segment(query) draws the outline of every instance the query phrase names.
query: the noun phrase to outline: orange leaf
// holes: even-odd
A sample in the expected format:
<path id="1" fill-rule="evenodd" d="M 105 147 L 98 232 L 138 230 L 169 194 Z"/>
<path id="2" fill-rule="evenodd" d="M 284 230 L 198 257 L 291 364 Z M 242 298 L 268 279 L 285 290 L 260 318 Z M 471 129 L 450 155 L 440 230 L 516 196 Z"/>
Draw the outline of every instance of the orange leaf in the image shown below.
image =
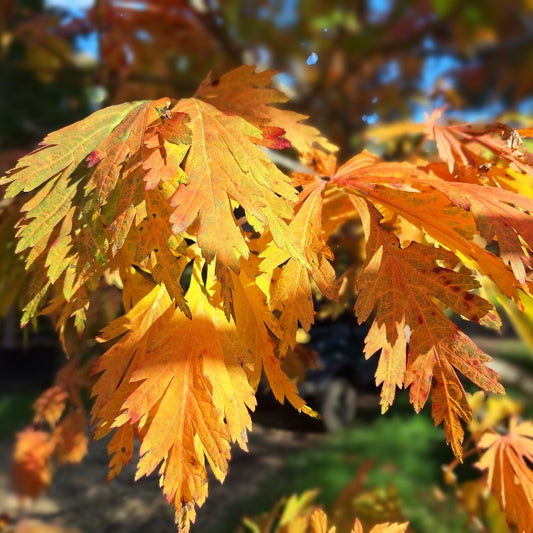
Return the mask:
<path id="1" fill-rule="evenodd" d="M 88 429 L 87 418 L 83 411 L 76 410 L 69 413 L 64 417 L 55 429 L 53 436 L 57 443 L 55 451 L 55 455 L 59 465 L 66 463 L 79 463 L 83 459 L 87 452 L 88 443 L 87 430 Z"/>
<path id="2" fill-rule="evenodd" d="M 367 338 L 366 353 L 368 357 L 382 348 L 376 380 L 383 383 L 381 403 L 384 412 L 393 401 L 395 386 L 411 386 L 410 398 L 417 412 L 423 407 L 429 395 L 432 375 L 436 377 L 433 414 L 436 424 L 444 420 L 447 440 L 451 443 L 455 453 L 459 456 L 463 434 L 458 425 L 458 417 L 468 421 L 471 413 L 464 390 L 455 373 L 454 367 L 485 390 L 503 392 L 496 373 L 484 365 L 490 358 L 477 349 L 444 314 L 443 310 L 447 307 L 466 317 L 477 321 L 491 310 L 491 304 L 471 292 L 479 286 L 469 272 L 458 272 L 439 265 L 454 264 L 458 261 L 451 252 L 412 242 L 409 246 L 402 248 L 396 236 L 382 227 L 378 210 L 361 201 L 353 201 L 359 209 L 367 238 L 367 258 L 357 282 L 359 290 L 355 310 L 360 321 L 366 320 L 372 313 L 376 314 Z M 410 333 L 408 355 L 407 350 L 406 326 Z"/>
<path id="3" fill-rule="evenodd" d="M 523 172 L 530 174 L 533 170 L 533 157 L 526 152 L 520 151 L 522 141 L 518 132 L 505 124 L 497 123 L 481 127 L 475 127 L 469 124 L 456 124 L 444 126 L 437 123 L 445 109 L 436 109 L 427 119 L 427 125 L 426 134 L 428 139 L 435 140 L 440 157 L 447 163 L 450 173 L 457 171 L 462 167 L 482 167 L 488 160 L 484 157 L 480 157 L 487 148 L 499 159 Z"/>
<path id="4" fill-rule="evenodd" d="M 345 186 L 348 192 L 360 194 L 374 204 L 400 215 L 450 250 L 461 254 L 469 265 L 475 266 L 480 272 L 490 277 L 505 295 L 519 302 L 518 289 L 523 288 L 521 283 L 500 258 L 474 243 L 472 238 L 477 232 L 476 221 L 487 234 L 494 234 L 494 211 L 490 211 L 490 204 L 496 204 L 489 193 L 481 193 L 478 186 L 472 185 L 479 197 L 478 204 L 486 204 L 479 210 L 477 220 L 469 210 L 465 200 L 459 201 L 461 188 L 470 185 L 435 179 L 435 175 L 425 171 L 431 168 L 415 167 L 406 163 L 381 163 L 376 156 L 364 152 L 351 159 L 337 170 L 332 178 L 333 182 Z M 530 200 L 505 190 L 501 196 L 521 209 L 514 209 L 509 206 L 498 205 L 497 220 L 501 218 L 502 210 L 509 211 L 518 218 L 520 231 L 525 230 L 525 237 L 529 242 L 530 226 L 527 219 L 532 218 L 521 211 L 531 206 Z M 503 220 L 497 229 L 512 245 L 513 252 L 518 249 L 518 237 L 511 234 L 512 225 Z M 514 264 L 521 260 L 510 254 L 505 259 Z M 527 241 L 524 248 L 530 248 Z M 450 200 L 458 205 L 450 205 Z"/>
<path id="5" fill-rule="evenodd" d="M 184 232 L 198 219 L 197 241 L 208 263 L 215 257 L 223 265 L 238 271 L 239 257 L 249 258 L 249 250 L 240 227 L 236 224 L 233 212 L 235 201 L 243 208 L 250 223 L 261 233 L 268 225 L 277 245 L 303 261 L 302 253 L 296 240 L 285 221 L 292 217 L 296 193 L 288 177 L 278 170 L 268 158 L 256 145 L 256 141 L 262 139 L 261 131 L 238 116 L 225 114 L 211 105 L 196 99 L 186 99 L 179 102 L 175 109 L 188 115 L 191 119 L 189 125 L 194 139 L 183 166 L 188 182 L 181 183 L 171 199 L 173 210 L 170 219 L 175 235 Z"/>
<path id="6" fill-rule="evenodd" d="M 201 505 L 207 494 L 206 459 L 218 479 L 224 479 L 230 452 L 230 442 L 237 441 L 242 447 L 246 447 L 246 430 L 251 428 L 249 412 L 255 405 L 255 399 L 243 367 L 254 363 L 253 355 L 244 343 L 233 321 L 228 322 L 223 309 L 210 303 L 217 295 L 208 296 L 202 281 L 201 266 L 195 266 L 187 296 L 192 314 L 192 320 L 174 308 L 164 287 L 158 285 L 123 317 L 104 330 L 102 338 L 111 338 L 126 332 L 98 363 L 96 370 L 104 372 L 92 391 L 96 396 L 94 417 L 97 421 L 97 437 L 105 434 L 113 426 L 123 433 L 110 446 L 109 452 L 115 454 L 111 465 L 114 476 L 130 455 L 131 445 L 126 444 L 132 433 L 121 429 L 132 425 L 138 429 L 141 446 L 137 477 L 150 474 L 160 464 L 161 482 L 166 498 L 175 505 L 178 523 L 186 530 L 195 516 L 195 505 Z M 219 286 L 212 278 L 214 267 L 210 267 L 210 292 Z"/>
<path id="7" fill-rule="evenodd" d="M 27 266 L 34 265 L 33 276 L 35 287 L 30 289 L 22 324 L 26 323 L 45 299 L 50 287 L 54 284 L 67 302 L 77 301 L 71 311 L 79 326 L 83 326 L 83 308 L 88 305 L 89 294 L 96 289 L 110 258 L 122 245 L 143 200 L 141 187 L 136 186 L 140 165 L 140 157 L 145 129 L 158 118 L 156 107 L 164 103 L 157 101 L 124 104 L 99 111 L 79 122 L 48 135 L 37 150 L 21 159 L 15 168 L 7 173 L 0 181 L 7 185 L 6 197 L 27 191 L 27 200 L 22 209 L 24 215 L 17 224 L 17 252 L 24 252 L 27 257 Z"/>
<path id="8" fill-rule="evenodd" d="M 53 429 L 61 417 L 66 406 L 66 402 L 68 395 L 67 391 L 63 385 L 54 385 L 41 394 L 35 402 L 33 407 L 35 412 L 34 421 L 37 425 L 46 421 Z"/>
<path id="9" fill-rule="evenodd" d="M 533 200 L 519 194 L 497 187 L 482 186 L 477 184 L 445 181 L 441 180 L 426 180 L 426 182 L 439 189 L 455 204 L 472 213 L 475 219 L 480 235 L 490 243 L 496 237 L 499 248 L 499 255 L 505 263 L 510 264 L 517 280 L 524 286 L 526 279 L 526 268 L 531 268 L 531 253 L 533 249 Z"/>
<path id="10" fill-rule="evenodd" d="M 274 107 L 270 104 L 284 103 L 289 99 L 285 94 L 271 87 L 272 77 L 275 73 L 267 70 L 259 73 L 255 73 L 255 67 L 244 65 L 229 72 L 214 81 L 210 75 L 201 85 L 194 95 L 199 98 L 227 113 L 238 115 L 263 131 L 263 140 L 258 142 L 272 148 L 281 149 L 287 147 L 286 138 L 300 154 L 303 160 L 311 163 L 313 151 L 317 145 L 327 151 L 336 151 L 337 147 L 327 141 L 316 128 L 302 123 L 307 117 L 295 112 Z"/>
<path id="11" fill-rule="evenodd" d="M 509 425 L 509 431 L 505 436 L 491 431 L 486 432 L 478 442 L 477 446 L 485 451 L 476 465 L 480 470 L 488 470 L 488 483 L 506 514 L 509 521 L 516 525 L 519 531 L 525 533 L 531 530 L 531 525 L 533 521 L 533 473 L 530 467 L 533 461 L 533 424 L 528 421 L 518 423 L 516 418 L 512 418 Z"/>
<path id="12" fill-rule="evenodd" d="M 279 350 L 283 354 L 295 345 L 296 329 L 300 326 L 308 332 L 314 320 L 314 311 L 311 287 L 311 277 L 315 282 L 322 293 L 331 299 L 337 299 L 338 284 L 335 280 L 335 271 L 329 262 L 333 256 L 321 233 L 323 198 L 326 182 L 319 179 L 307 183 L 301 195 L 299 208 L 291 223 L 290 227 L 303 245 L 304 255 L 311 268 L 306 268 L 303 264 L 278 249 L 272 242 L 261 255 L 264 260 L 260 270 L 269 271 L 286 262 L 272 287 L 270 304 L 272 308 L 281 311 L 279 321 L 282 334 Z"/>
<path id="13" fill-rule="evenodd" d="M 128 465 L 133 456 L 134 430 L 133 426 L 126 424 L 117 428 L 113 434 L 107 446 L 107 453 L 111 458 L 109 462 L 109 470 L 107 476 L 107 483 L 115 477 L 121 472 L 123 466 Z"/>
<path id="14" fill-rule="evenodd" d="M 36 430 L 30 428 L 18 433 L 13 457 L 13 461 L 10 478 L 18 494 L 22 497 L 29 497 L 35 499 L 41 492 L 49 487 L 52 475 L 52 465 L 51 461 L 55 446 L 55 442 L 48 432 Z"/>

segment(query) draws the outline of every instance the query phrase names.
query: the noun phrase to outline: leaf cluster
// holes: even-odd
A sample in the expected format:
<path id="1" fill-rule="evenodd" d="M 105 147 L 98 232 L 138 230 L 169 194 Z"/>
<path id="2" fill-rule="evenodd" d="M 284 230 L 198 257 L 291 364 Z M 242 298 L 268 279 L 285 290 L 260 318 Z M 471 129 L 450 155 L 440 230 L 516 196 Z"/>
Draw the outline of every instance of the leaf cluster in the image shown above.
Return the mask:
<path id="1" fill-rule="evenodd" d="M 216 79 L 208 77 L 191 98 L 131 102 L 103 109 L 81 121 L 50 134 L 0 180 L 6 198 L 18 203 L 15 252 L 24 258 L 27 282 L 9 298 L 23 301 L 23 324 L 40 312 L 54 314 L 63 337 L 71 319 L 83 331 L 92 295 L 112 275 L 123 288 L 124 314 L 106 326 L 97 339 L 108 347 L 94 366 L 92 421 L 97 439 L 111 433 L 109 480 L 132 458 L 134 435 L 141 441 L 137 478 L 159 470 L 163 492 L 175 509 L 178 526 L 186 532 L 207 495 L 207 468 L 221 481 L 225 478 L 232 442 L 245 448 L 258 384 L 263 371 L 276 398 L 312 415 L 280 364 L 295 344 L 298 327 L 308 332 L 315 318 L 314 298 L 318 294 L 343 306 L 355 294 L 355 317 L 371 323 L 364 355 L 379 357 L 376 381 L 381 387 L 382 412 L 393 403 L 396 387 L 407 388 L 415 411 L 420 411 L 431 395 L 433 422 L 443 423 L 446 437 L 458 459 L 462 457 L 463 423 L 472 421 L 472 413 L 463 384 L 465 377 L 487 392 L 503 393 L 497 374 L 485 364 L 491 360 L 464 334 L 449 314 L 484 325 L 498 325 L 497 311 L 481 292 L 481 282 L 493 286 L 520 308 L 522 294 L 531 294 L 531 254 L 533 250 L 533 196 L 520 192 L 533 173 L 532 156 L 524 150 L 519 132 L 500 124 L 477 128 L 467 125 L 442 125 L 438 111 L 428 118 L 425 137 L 436 142 L 437 156 L 389 163 L 365 151 L 338 165 L 335 147 L 297 113 L 280 107 L 288 98 L 270 85 L 272 73 L 242 66 Z M 329 245 L 349 224 L 359 225 L 364 241 L 363 261 L 340 268 Z M 305 171 L 287 175 L 274 164 L 269 151 L 291 148 Z M 1 231 L 13 213 L 4 207 Z"/>

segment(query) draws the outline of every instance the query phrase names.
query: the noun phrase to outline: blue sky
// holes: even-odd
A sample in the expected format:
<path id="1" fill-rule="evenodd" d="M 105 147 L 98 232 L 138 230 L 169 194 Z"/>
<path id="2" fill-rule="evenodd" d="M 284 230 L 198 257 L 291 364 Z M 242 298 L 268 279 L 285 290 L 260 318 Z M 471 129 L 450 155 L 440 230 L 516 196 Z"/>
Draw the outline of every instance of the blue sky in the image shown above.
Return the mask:
<path id="1" fill-rule="evenodd" d="M 446 79 L 446 74 L 460 64 L 453 56 L 441 55 L 428 57 L 421 82 L 421 88 L 428 94 L 439 79 Z M 94 0 L 44 0 L 47 6 L 53 8 L 60 8 L 71 12 L 75 15 L 80 15 L 83 10 L 94 5 Z M 297 8 L 298 0 L 285 0 L 284 7 L 277 21 L 281 27 L 294 24 L 298 13 Z M 96 56 L 98 51 L 97 35 L 93 34 L 86 37 L 78 37 L 76 44 L 78 49 L 86 53 Z M 370 0 L 371 18 L 376 21 L 385 14 L 391 7 L 392 0 Z M 394 65 L 384 65 L 383 83 L 394 83 Z M 310 50 L 306 62 L 311 69 L 320 59 L 319 51 Z M 417 121 L 423 120 L 423 113 L 431 110 L 413 104 L 413 119 Z M 362 120 L 370 124 L 374 123 L 380 119 L 376 113 L 361 116 Z M 533 99 L 527 102 L 528 111 L 533 109 Z M 493 115 L 496 109 L 483 111 L 481 115 L 488 112 Z M 468 119 L 483 119 L 491 117 L 468 117 Z M 434 102 L 435 106 L 442 105 L 438 102 Z"/>
<path id="2" fill-rule="evenodd" d="M 94 4 L 94 0 L 46 0 L 45 4 L 49 7 L 56 7 L 72 9 L 84 9 L 90 7 Z"/>

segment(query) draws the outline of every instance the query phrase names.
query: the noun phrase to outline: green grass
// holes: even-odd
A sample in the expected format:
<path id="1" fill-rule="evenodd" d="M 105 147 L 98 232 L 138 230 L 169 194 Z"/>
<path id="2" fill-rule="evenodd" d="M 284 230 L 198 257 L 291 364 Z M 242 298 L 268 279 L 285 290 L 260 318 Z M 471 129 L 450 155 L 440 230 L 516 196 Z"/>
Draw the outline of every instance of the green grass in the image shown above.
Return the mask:
<path id="1" fill-rule="evenodd" d="M 250 501 L 241 501 L 228 510 L 228 517 L 223 527 L 220 523 L 217 532 L 233 532 L 239 522 L 238 517 L 245 514 L 251 516 L 270 510 L 276 501 L 283 496 L 315 488 L 320 490 L 317 502 L 327 508 L 344 488 L 354 479 L 362 465 L 371 460 L 372 466 L 365 487 L 379 487 L 385 490 L 392 484 L 396 489 L 406 518 L 410 521 L 414 531 L 438 533 L 460 533 L 464 532 L 463 517 L 454 513 L 449 504 L 437 502 L 433 495 L 433 487 L 442 486 L 442 465 L 448 463 L 452 457 L 450 449 L 446 446 L 442 429 L 434 427 L 428 413 L 417 416 L 411 411 L 376 418 L 372 423 L 362 422 L 354 428 L 326 437 L 314 448 L 287 456 L 284 470 L 262 483 L 260 496 Z"/>

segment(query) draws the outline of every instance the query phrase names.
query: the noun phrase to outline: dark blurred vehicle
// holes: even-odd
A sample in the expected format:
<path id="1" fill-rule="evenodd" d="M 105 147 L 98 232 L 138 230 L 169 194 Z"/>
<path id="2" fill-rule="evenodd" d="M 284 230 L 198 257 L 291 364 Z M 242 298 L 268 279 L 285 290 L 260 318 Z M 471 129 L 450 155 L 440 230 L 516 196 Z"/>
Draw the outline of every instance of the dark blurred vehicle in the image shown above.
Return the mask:
<path id="1" fill-rule="evenodd" d="M 298 384 L 299 393 L 320 415 L 326 431 L 334 431 L 350 425 L 354 422 L 361 393 L 376 392 L 375 379 L 378 357 L 374 356 L 368 360 L 364 356 L 364 340 L 368 332 L 368 325 L 357 325 L 352 315 L 344 319 L 340 319 L 330 323 L 317 325 L 310 330 L 311 338 L 307 346 L 316 352 L 317 361 L 316 368 L 307 369 L 305 380 Z"/>

